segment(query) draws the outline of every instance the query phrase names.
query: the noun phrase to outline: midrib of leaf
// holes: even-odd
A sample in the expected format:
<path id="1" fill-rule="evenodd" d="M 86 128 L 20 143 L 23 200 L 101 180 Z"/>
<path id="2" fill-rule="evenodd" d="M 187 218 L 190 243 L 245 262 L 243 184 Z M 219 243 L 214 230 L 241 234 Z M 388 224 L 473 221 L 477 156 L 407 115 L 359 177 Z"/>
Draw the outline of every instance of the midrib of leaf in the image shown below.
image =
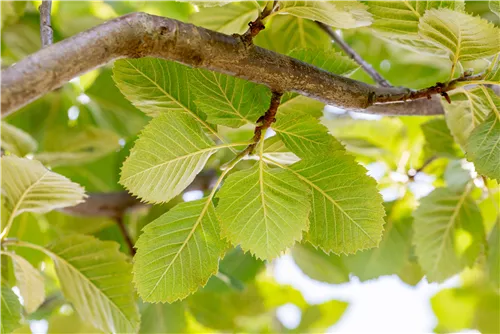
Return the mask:
<path id="1" fill-rule="evenodd" d="M 74 271 L 93 287 L 97 292 L 107 300 L 117 309 L 119 313 L 125 321 L 127 323 L 128 323 L 130 328 L 134 328 L 134 325 L 130 322 L 128 318 L 116 304 L 113 300 L 109 299 L 107 295 L 101 292 L 99 288 L 93 284 L 93 282 L 84 275 L 78 269 L 68 262 L 63 258 L 43 247 L 33 244 L 21 241 L 17 241 L 15 245 L 31 248 L 42 252 L 52 258 L 57 258 L 57 260 L 62 262 Z M 80 244 L 68 248 L 64 250 L 61 254 L 66 252 L 74 247 L 80 246 Z"/>
<path id="2" fill-rule="evenodd" d="M 263 175 L 264 167 L 263 163 L 264 144 L 264 140 L 261 140 L 259 146 L 259 183 L 261 199 L 261 204 L 263 208 L 264 217 L 264 221 L 266 228 L 266 245 L 269 245 L 269 237 L 268 230 L 269 232 L 268 224 L 267 207 L 266 209 L 264 190 L 264 180 Z M 266 135 L 267 130 L 264 130 L 262 134 L 262 138 L 265 138 L 265 133 Z"/>
<path id="3" fill-rule="evenodd" d="M 175 101 L 176 104 L 183 109 L 194 118 L 204 127 L 208 129 L 214 136 L 222 142 L 224 143 L 226 141 L 221 137 L 220 137 L 218 133 L 209 126 L 209 124 L 204 121 L 197 115 L 181 103 L 175 98 L 165 91 L 165 90 L 149 77 L 146 75 L 136 67 L 128 60 L 126 60 L 129 65 L 131 66 L 139 73 L 145 78 L 159 89 L 166 96 L 173 101 Z M 233 151 L 234 153 L 234 148 Z"/>
<path id="4" fill-rule="evenodd" d="M 458 29 L 457 44 L 457 50 L 456 50 L 452 66 L 451 70 L 450 79 L 450 81 L 453 77 L 455 70 L 455 68 L 459 58 L 461 49 L 462 35 L 461 29 Z"/>
<path id="5" fill-rule="evenodd" d="M 179 160 L 187 159 L 187 158 L 201 154 L 209 151 L 213 151 L 218 150 L 222 148 L 231 148 L 237 146 L 242 146 L 249 143 L 229 143 L 227 144 L 219 145 L 207 148 L 181 156 L 175 158 L 154 166 L 148 168 L 136 173 L 131 175 L 121 181 L 124 182 L 131 178 L 149 171 L 163 166 Z"/>
<path id="6" fill-rule="evenodd" d="M 451 216 L 444 233 L 444 237 L 440 245 L 436 260 L 434 264 L 433 268 L 431 272 L 434 272 L 437 268 L 437 264 L 440 262 L 443 250 L 450 230 L 453 225 L 453 223 L 457 216 L 465 200 L 471 188 L 469 183 L 461 196 L 460 195 L 459 201 L 453 212 L 452 216 Z"/>
<path id="7" fill-rule="evenodd" d="M 351 216 L 346 213 L 338 204 L 338 203 L 320 188 L 316 185 L 303 176 L 287 166 L 266 157 L 263 157 L 263 159 L 282 168 L 290 171 L 303 181 L 318 191 L 334 205 L 342 213 L 360 230 L 367 236 L 369 240 L 373 242 L 376 246 L 376 243 L 365 230 L 354 221 Z"/>
<path id="8" fill-rule="evenodd" d="M 495 114 L 497 119 L 500 120 L 500 114 L 496 106 L 489 93 L 483 85 L 479 85 L 480 89 L 482 90 L 486 97 Z"/>
<path id="9" fill-rule="evenodd" d="M 467 97 L 471 111 L 472 117 L 473 126 L 475 127 L 477 126 L 479 122 L 476 119 L 476 114 L 474 111 L 474 100 L 470 92 L 465 89 L 461 89 L 461 93 L 462 91 Z M 481 85 L 480 87 L 482 87 Z"/>
<path id="10" fill-rule="evenodd" d="M 49 172 L 48 169 L 41 177 L 27 188 L 23 193 L 17 202 L 12 211 L 10 215 L 6 225 L 4 229 L 0 235 L 0 239 L 2 239 L 6 237 L 10 229 L 14 219 L 16 215 L 16 213 L 27 194 L 31 191 L 31 189 L 37 185 Z"/>
<path id="11" fill-rule="evenodd" d="M 406 0 L 404 1 L 403 1 L 407 8 L 414 13 L 417 18 L 418 18 L 422 17 L 420 15 L 410 3 Z"/>

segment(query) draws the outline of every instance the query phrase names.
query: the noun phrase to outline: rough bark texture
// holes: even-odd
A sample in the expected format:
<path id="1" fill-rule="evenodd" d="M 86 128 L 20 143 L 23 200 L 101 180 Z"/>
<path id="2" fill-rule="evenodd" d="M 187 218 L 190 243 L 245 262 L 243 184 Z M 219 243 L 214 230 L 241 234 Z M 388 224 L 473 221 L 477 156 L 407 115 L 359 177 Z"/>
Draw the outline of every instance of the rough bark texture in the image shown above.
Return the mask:
<path id="1" fill-rule="evenodd" d="M 44 0 L 39 8 L 40 14 L 40 32 L 42 47 L 45 47 L 53 43 L 53 31 L 51 25 L 51 7 L 52 3 L 51 0 Z"/>
<path id="2" fill-rule="evenodd" d="M 373 113 L 383 110 L 383 114 L 415 114 L 416 109 L 407 113 L 405 108 L 397 108 L 397 113 L 391 104 L 373 109 L 369 107 L 381 101 L 386 102 L 406 100 L 413 92 L 406 88 L 378 87 L 330 73 L 292 58 L 256 46 L 243 43 L 240 38 L 226 35 L 175 20 L 142 13 L 133 13 L 118 18 L 45 48 L 2 71 L 2 93 L 1 100 L 2 116 L 14 111 L 49 92 L 61 86 L 73 78 L 116 59 L 127 57 L 133 58 L 151 56 L 176 61 L 194 67 L 200 67 L 232 75 L 269 86 L 274 91 L 292 91 L 342 108 Z M 425 99 L 419 104 L 424 109 L 418 114 L 435 114 L 436 108 L 431 113 L 426 111 L 427 106 L 433 106 Z"/>

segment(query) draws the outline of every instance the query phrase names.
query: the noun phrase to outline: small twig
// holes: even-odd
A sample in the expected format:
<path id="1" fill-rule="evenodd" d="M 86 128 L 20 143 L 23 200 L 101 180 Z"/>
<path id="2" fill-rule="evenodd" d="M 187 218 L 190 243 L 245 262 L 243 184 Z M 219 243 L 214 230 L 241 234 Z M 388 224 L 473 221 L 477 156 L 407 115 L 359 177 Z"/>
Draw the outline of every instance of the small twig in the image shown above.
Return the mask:
<path id="1" fill-rule="evenodd" d="M 123 220 L 123 216 L 120 216 L 115 218 L 115 220 L 126 243 L 128 248 L 131 255 L 132 256 L 134 256 L 136 251 L 135 252 L 134 244 L 128 231 L 126 226 L 125 225 Z"/>
<path id="2" fill-rule="evenodd" d="M 44 0 L 39 7 L 40 17 L 40 33 L 41 37 L 42 47 L 43 48 L 52 44 L 53 42 L 53 30 L 51 26 L 51 0 Z"/>
<path id="3" fill-rule="evenodd" d="M 366 73 L 370 75 L 378 85 L 385 87 L 392 87 L 392 85 L 386 80 L 369 64 L 354 50 L 350 46 L 329 26 L 321 22 L 315 21 L 330 37 L 334 41 L 338 44 L 341 49 L 352 59 L 360 65 Z"/>
<path id="4" fill-rule="evenodd" d="M 395 101 L 400 101 L 413 100 L 423 98 L 431 99 L 433 95 L 438 94 L 442 96 L 451 104 L 451 100 L 447 92 L 457 88 L 457 84 L 461 82 L 473 81 L 480 80 L 485 76 L 485 73 L 481 73 L 474 75 L 469 72 L 465 72 L 462 76 L 446 83 L 437 82 L 436 85 L 430 87 L 415 91 L 411 91 L 407 94 L 405 94 Z M 395 102 L 394 98 L 388 98 L 387 100 L 383 97 L 377 98 L 377 102 L 381 103 L 388 102 Z"/>
<path id="5" fill-rule="evenodd" d="M 225 170 L 227 166 L 231 165 L 235 161 L 239 161 L 248 154 L 252 154 L 259 142 L 261 141 L 262 133 L 272 125 L 276 120 L 275 118 L 283 93 L 274 91 L 273 90 L 272 94 L 269 108 L 264 115 L 260 117 L 257 121 L 258 125 L 256 127 L 254 131 L 254 135 L 252 139 L 252 144 L 249 145 L 242 151 L 232 160 L 223 166 L 222 165 L 221 169 Z"/>
<path id="6" fill-rule="evenodd" d="M 253 40 L 258 34 L 261 31 L 265 29 L 264 19 L 270 15 L 276 10 L 278 5 L 278 1 L 273 1 L 272 6 L 267 5 L 264 9 L 259 15 L 256 20 L 253 21 L 248 24 L 249 26 L 248 30 L 244 34 L 240 36 L 243 42 L 247 45 L 251 45 Z"/>
<path id="7" fill-rule="evenodd" d="M 436 157 L 438 156 L 432 156 L 426 160 L 419 168 L 415 169 L 410 169 L 407 174 L 409 180 L 412 181 L 413 181 L 416 175 L 421 172 L 429 165 L 438 158 Z"/>

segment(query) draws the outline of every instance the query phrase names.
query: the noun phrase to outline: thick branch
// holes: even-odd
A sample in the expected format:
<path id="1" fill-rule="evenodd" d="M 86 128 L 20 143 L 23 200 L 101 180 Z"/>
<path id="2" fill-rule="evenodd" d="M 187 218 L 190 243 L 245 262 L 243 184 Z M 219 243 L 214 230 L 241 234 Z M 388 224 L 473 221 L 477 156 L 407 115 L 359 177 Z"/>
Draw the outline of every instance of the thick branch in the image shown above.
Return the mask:
<path id="1" fill-rule="evenodd" d="M 2 94 L 1 98 L 2 116 L 7 114 L 59 87 L 73 78 L 116 59 L 127 57 L 133 58 L 151 56 L 176 61 L 194 67 L 199 67 L 232 75 L 269 86 L 274 91 L 292 91 L 334 105 L 353 110 L 367 108 L 379 101 L 389 102 L 401 99 L 412 92 L 407 88 L 377 87 L 330 73 L 295 59 L 253 45 L 247 46 L 237 38 L 170 19 L 142 13 L 132 13 L 118 18 L 45 48 L 2 71 Z"/>
<path id="2" fill-rule="evenodd" d="M 366 73 L 370 75 L 374 80 L 377 83 L 381 86 L 386 87 L 391 87 L 391 84 L 387 81 L 369 64 L 354 50 L 350 46 L 329 26 L 321 22 L 316 22 L 330 37 L 334 42 L 338 44 L 341 49 L 352 59 L 360 65 Z"/>
<path id="3" fill-rule="evenodd" d="M 40 17 L 40 33 L 42 45 L 42 48 L 52 44 L 53 42 L 53 31 L 51 25 L 51 4 L 52 4 L 51 0 L 44 0 L 39 7 Z"/>

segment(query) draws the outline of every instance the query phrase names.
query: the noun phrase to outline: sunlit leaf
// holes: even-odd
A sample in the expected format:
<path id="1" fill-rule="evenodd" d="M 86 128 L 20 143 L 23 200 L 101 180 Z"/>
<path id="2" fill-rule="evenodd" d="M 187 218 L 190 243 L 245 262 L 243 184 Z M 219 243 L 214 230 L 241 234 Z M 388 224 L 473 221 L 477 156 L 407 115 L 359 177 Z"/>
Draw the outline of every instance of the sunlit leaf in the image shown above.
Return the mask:
<path id="1" fill-rule="evenodd" d="M 213 141 L 206 136 L 197 122 L 187 114 L 170 111 L 166 112 L 155 118 L 145 127 L 126 161 L 123 164 L 120 181 L 130 192 L 148 202 L 154 203 L 167 202 L 185 189 L 202 169 L 210 156 L 217 151 L 220 147 L 214 145 Z"/>
<path id="2" fill-rule="evenodd" d="M 260 116 L 263 115 L 269 106 L 270 93 L 268 88 L 262 85 L 258 85 L 251 82 L 227 75 L 200 69 L 190 71 L 190 79 L 192 83 L 193 91 L 196 98 L 196 104 L 207 116 L 207 122 L 234 127 L 239 127 L 249 123 L 255 123 Z"/>
<path id="3" fill-rule="evenodd" d="M 47 169 L 38 161 L 14 157 L 15 156 L 5 156 L 1 158 L 2 176 L 2 191 L 6 200 L 5 204 L 7 209 L 11 212 L 12 219 L 16 216 L 24 212 L 31 212 L 44 213 L 57 208 L 75 205 L 83 201 L 84 195 L 84 189 L 77 184 L 72 182 L 68 179 Z"/>
<path id="4" fill-rule="evenodd" d="M 442 281 L 457 273 L 467 266 L 472 264 L 480 252 L 485 238 L 481 214 L 478 207 L 467 191 L 456 193 L 446 188 L 438 188 L 421 200 L 420 205 L 414 214 L 414 242 L 419 262 L 427 275 L 428 281 Z"/>
<path id="5" fill-rule="evenodd" d="M 30 135 L 22 130 L 11 125 L 5 122 L 0 122 L 1 130 L 0 128 L 1 140 L 1 146 L 3 150 L 11 153 L 20 157 L 22 157 L 37 150 L 38 144 Z"/>
<path id="6" fill-rule="evenodd" d="M 370 25 L 372 19 L 371 15 L 367 12 L 367 6 L 357 1 L 280 1 L 278 13 L 291 15 L 315 21 L 321 22 L 333 27 L 346 29 Z"/>
<path id="7" fill-rule="evenodd" d="M 307 187 L 292 172 L 266 166 L 262 161 L 247 170 L 237 172 L 229 176 L 217 195 L 220 199 L 217 208 L 217 213 L 221 220 L 221 235 L 235 245 L 239 244 L 244 251 L 249 251 L 259 259 L 272 259 L 276 257 L 287 248 L 291 246 L 302 237 L 302 233 L 307 227 L 307 219 L 310 209 Z"/>
<path id="8" fill-rule="evenodd" d="M 473 161 L 477 172 L 490 178 L 495 179 L 500 181 L 500 114 L 499 109 L 491 113 L 489 117 L 472 131 L 467 143 L 466 149 L 468 161 Z M 500 98 L 497 97 L 498 101 L 500 106 Z"/>
<path id="9" fill-rule="evenodd" d="M 8 255 L 12 259 L 14 266 L 14 271 L 16 279 L 16 286 L 18 287 L 24 302 L 24 307 L 27 313 L 32 313 L 38 308 L 45 299 L 45 293 L 44 280 L 41 274 L 24 258 L 14 253 L 8 252 L 2 252 L 2 254 Z"/>
<path id="10" fill-rule="evenodd" d="M 317 119 L 305 113 L 297 112 L 298 113 L 283 112 L 279 112 L 276 119 L 276 123 L 271 126 L 277 133 L 279 137 L 291 151 L 301 158 L 311 158 L 329 154 L 338 151 L 343 151 L 344 147 L 332 136 L 328 132 L 327 128 L 323 125 L 319 123 Z"/>
<path id="11" fill-rule="evenodd" d="M 136 244 L 138 250 L 135 257 L 134 270 L 134 279 L 139 294 L 144 301 L 153 302 L 172 302 L 184 298 L 206 284 L 210 276 L 217 272 L 219 259 L 225 250 L 226 244 L 220 237 L 219 222 L 210 198 L 206 198 L 198 201 L 181 203 L 145 227 L 144 232 L 140 237 Z"/>
<path id="12" fill-rule="evenodd" d="M 287 168 L 309 187 L 312 192 L 312 210 L 309 217 L 310 227 L 307 238 L 313 245 L 318 246 L 326 252 L 353 254 L 359 250 L 378 246 L 382 236 L 384 222 L 383 218 L 385 214 L 382 204 L 382 199 L 376 188 L 376 183 L 372 178 L 366 175 L 365 169 L 356 163 L 353 158 L 342 152 L 335 152 L 328 156 L 320 157 L 314 160 L 305 160 L 297 163 Z"/>
<path id="13" fill-rule="evenodd" d="M 90 236 L 72 235 L 52 244 L 45 251 L 53 259 L 64 296 L 71 302 L 80 316 L 94 326 L 106 332 L 121 333 L 137 332 L 139 324 L 139 315 L 133 292 L 131 266 L 128 262 L 126 256 L 118 251 L 118 244 L 108 241 L 104 242 Z"/>
<path id="14" fill-rule="evenodd" d="M 331 300 L 320 304 L 312 305 L 305 309 L 301 317 L 301 321 L 297 329 L 296 329 L 298 333 L 306 333 L 308 332 L 313 333 L 324 332 L 328 328 L 336 323 L 341 318 L 348 306 L 347 302 Z"/>
<path id="15" fill-rule="evenodd" d="M 20 322 L 21 318 L 21 305 L 19 302 L 18 298 L 10 288 L 6 284 L 2 283 L 1 288 L 1 316 L 0 329 L 2 334 L 6 334 L 10 333 L 17 328 L 21 326 Z"/>
<path id="16" fill-rule="evenodd" d="M 454 66 L 460 62 L 473 60 L 488 57 L 500 52 L 500 30 L 484 19 L 449 9 L 432 9 L 425 12 L 419 23 L 419 34 L 424 38 L 443 50 L 448 52 L 450 60 Z"/>

